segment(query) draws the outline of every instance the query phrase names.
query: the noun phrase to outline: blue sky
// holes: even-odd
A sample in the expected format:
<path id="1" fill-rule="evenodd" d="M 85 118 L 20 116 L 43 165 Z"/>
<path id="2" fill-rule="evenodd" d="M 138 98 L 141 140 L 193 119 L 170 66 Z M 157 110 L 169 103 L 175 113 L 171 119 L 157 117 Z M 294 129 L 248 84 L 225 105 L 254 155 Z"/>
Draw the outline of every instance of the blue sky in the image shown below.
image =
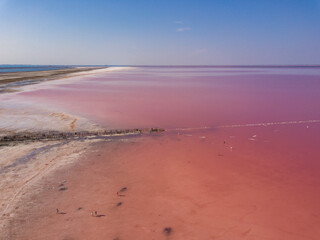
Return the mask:
<path id="1" fill-rule="evenodd" d="M 140 64 L 155 65 L 190 64 L 195 65 L 212 64 L 216 65 L 245 64 L 320 64 L 320 0 L 250 0 L 213 0 L 209 1 L 199 0 L 160 0 L 156 1 L 148 0 L 0 0 L 0 64 L 112 64 L 131 65 Z"/>

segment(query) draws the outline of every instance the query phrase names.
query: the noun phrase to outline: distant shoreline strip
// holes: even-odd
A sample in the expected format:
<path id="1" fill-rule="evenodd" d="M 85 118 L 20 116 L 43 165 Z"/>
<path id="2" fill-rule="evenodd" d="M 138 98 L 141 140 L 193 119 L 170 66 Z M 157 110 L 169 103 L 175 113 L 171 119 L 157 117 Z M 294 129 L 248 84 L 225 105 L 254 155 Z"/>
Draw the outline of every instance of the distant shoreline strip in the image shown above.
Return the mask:
<path id="1" fill-rule="evenodd" d="M 122 66 L 133 67 L 144 67 L 163 68 L 320 68 L 320 65 L 124 65 Z M 109 65 L 112 66 L 114 65 Z"/>
<path id="2" fill-rule="evenodd" d="M 239 124 L 227 125 L 223 125 L 214 127 L 210 127 L 206 126 L 207 127 L 189 128 L 178 128 L 166 130 L 167 131 L 186 131 L 199 130 L 210 129 L 227 128 L 231 128 L 250 127 L 257 127 L 262 126 L 266 127 L 266 126 L 285 125 L 304 124 L 320 123 L 320 120 L 302 120 L 300 121 L 289 121 L 275 122 L 257 123 Z"/>
<path id="3" fill-rule="evenodd" d="M 218 128 L 228 128 L 243 127 L 247 127 L 264 126 L 282 125 L 305 124 L 308 123 L 320 123 L 320 120 L 304 120 L 300 121 L 290 121 L 276 122 L 258 123 L 242 124 L 230 125 L 226 125 L 215 127 Z"/>

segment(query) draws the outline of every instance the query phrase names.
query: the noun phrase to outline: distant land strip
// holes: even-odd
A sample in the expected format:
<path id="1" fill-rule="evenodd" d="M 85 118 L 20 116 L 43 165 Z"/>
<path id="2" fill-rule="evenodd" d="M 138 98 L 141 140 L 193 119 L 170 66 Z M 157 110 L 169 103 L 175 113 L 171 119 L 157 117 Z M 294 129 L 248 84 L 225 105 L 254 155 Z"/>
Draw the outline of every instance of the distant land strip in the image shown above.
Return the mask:
<path id="1" fill-rule="evenodd" d="M 289 121 L 275 122 L 257 123 L 242 124 L 228 125 L 224 125 L 217 127 L 220 128 L 229 128 L 246 127 L 265 126 L 280 125 L 285 125 L 300 124 L 304 124 L 311 123 L 309 124 L 316 123 L 320 123 L 320 120 L 302 120 L 300 121 Z"/>
<path id="2" fill-rule="evenodd" d="M 53 80 L 64 76 L 68 74 L 91 71 L 105 68 L 107 67 L 71 67 L 69 68 L 55 69 L 35 71 L 7 72 L 3 73 L 0 73 L 0 87 L 5 88 L 1 91 L 5 93 L 7 89 L 8 90 L 13 87 L 18 87 L 20 83 L 20 85 L 24 85 L 31 84 L 36 83 L 43 80 Z M 22 84 L 25 82 L 27 84 Z"/>
<path id="3" fill-rule="evenodd" d="M 320 123 L 320 120 L 302 120 L 298 121 L 289 121 L 275 122 L 255 123 L 239 124 L 227 125 L 223 125 L 212 127 L 207 126 L 194 128 L 182 128 L 168 129 L 165 131 L 186 131 L 201 130 L 210 129 L 227 128 L 231 128 L 250 127 L 258 127 L 265 126 L 263 127 L 278 125 L 290 125 L 303 124 L 307 124 Z"/>
<path id="4" fill-rule="evenodd" d="M 158 68 L 156 67 L 163 68 L 161 67 L 172 68 L 320 68 L 320 65 L 122 65 L 120 66 L 135 67 L 153 67 Z"/>
<path id="5" fill-rule="evenodd" d="M 144 128 L 142 129 L 129 129 L 113 130 L 91 131 L 64 132 L 56 131 L 52 131 L 30 132 L 23 132 L 9 135 L 5 135 L 0 137 L 0 145 L 3 145 L 7 143 L 14 142 L 34 141 L 51 140 L 79 139 L 83 138 L 94 137 L 103 137 L 124 135 L 145 134 L 160 133 L 166 131 L 161 128 Z"/>

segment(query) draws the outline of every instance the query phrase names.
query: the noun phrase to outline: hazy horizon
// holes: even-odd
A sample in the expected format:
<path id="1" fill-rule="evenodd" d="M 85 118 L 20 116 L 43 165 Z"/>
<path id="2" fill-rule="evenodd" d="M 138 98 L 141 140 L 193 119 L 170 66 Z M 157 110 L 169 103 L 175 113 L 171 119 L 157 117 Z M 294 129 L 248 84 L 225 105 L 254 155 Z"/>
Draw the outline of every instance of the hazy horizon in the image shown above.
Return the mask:
<path id="1" fill-rule="evenodd" d="M 131 67 L 193 67 L 214 68 L 296 68 L 294 67 L 301 68 L 299 67 L 306 68 L 320 68 L 320 64 L 282 64 L 272 65 L 268 64 L 264 65 L 208 65 L 204 64 L 200 65 L 182 65 L 184 64 L 179 65 L 175 64 L 169 65 L 162 65 L 158 64 L 150 65 L 142 65 L 144 64 L 136 65 L 127 65 L 119 64 L 115 65 L 111 64 L 110 65 L 106 64 L 56 64 L 4 64 L 0 63 L 0 67 L 7 66 L 9 66 L 13 68 L 16 67 L 28 68 L 29 67 L 31 68 L 39 66 L 57 66 L 66 67 L 89 66 L 110 67 L 116 67 L 120 66 Z"/>

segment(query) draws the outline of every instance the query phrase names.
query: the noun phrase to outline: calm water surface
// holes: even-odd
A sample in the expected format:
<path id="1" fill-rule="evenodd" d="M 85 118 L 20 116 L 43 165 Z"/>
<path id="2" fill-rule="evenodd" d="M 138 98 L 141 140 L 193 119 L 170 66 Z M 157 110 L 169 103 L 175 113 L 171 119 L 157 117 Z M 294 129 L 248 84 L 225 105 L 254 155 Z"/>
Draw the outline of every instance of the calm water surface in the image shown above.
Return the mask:
<path id="1" fill-rule="evenodd" d="M 320 69 L 276 69 L 256 68 L 252 69 L 242 68 L 221 69 L 217 68 L 159 68 L 145 67 L 126 71 L 105 73 L 93 76 L 82 77 L 79 81 L 61 85 L 57 85 L 53 88 L 43 89 L 21 94 L 30 98 L 42 99 L 49 103 L 56 104 L 70 111 L 84 115 L 104 126 L 114 128 L 159 126 L 164 128 L 217 126 L 231 124 L 240 124 L 281 121 L 291 121 L 320 119 L 319 103 L 320 97 Z"/>

